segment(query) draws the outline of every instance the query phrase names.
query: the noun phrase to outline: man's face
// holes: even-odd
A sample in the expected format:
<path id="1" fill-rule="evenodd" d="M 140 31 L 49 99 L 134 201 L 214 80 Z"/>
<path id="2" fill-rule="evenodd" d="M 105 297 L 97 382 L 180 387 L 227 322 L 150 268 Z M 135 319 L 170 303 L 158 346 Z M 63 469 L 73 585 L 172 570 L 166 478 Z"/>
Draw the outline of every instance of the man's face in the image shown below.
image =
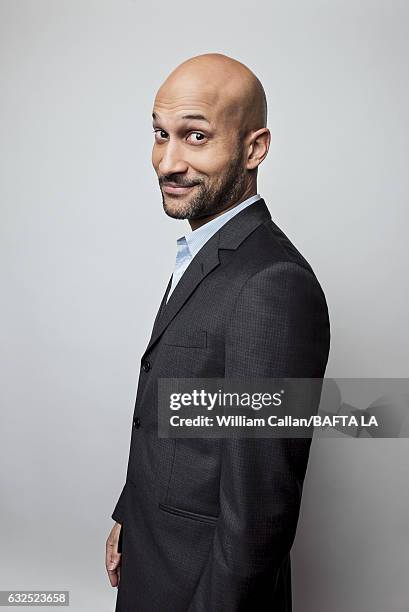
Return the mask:
<path id="1" fill-rule="evenodd" d="M 187 93 L 173 88 L 157 95 L 153 111 L 153 125 L 155 137 L 152 154 L 152 162 L 158 177 L 165 211 L 169 216 L 180 219 L 197 219 L 218 213 L 237 202 L 245 190 L 246 184 L 246 173 L 244 164 L 243 145 L 236 125 L 220 97 L 211 91 L 193 92 Z"/>

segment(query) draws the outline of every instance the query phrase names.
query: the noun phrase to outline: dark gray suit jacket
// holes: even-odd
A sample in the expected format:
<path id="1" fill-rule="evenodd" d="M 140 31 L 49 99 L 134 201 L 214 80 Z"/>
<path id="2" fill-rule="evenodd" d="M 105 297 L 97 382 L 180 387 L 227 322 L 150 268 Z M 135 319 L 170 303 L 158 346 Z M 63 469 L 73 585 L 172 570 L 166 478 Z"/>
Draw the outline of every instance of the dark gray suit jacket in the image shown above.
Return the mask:
<path id="1" fill-rule="evenodd" d="M 311 440 L 307 438 L 254 439 L 166 439 L 157 437 L 157 378 L 222 377 L 324 377 L 329 352 L 330 332 L 327 304 L 322 289 L 309 264 L 272 220 L 264 200 L 259 200 L 233 217 L 207 242 L 193 259 L 166 304 L 169 283 L 153 327 L 152 336 L 142 357 L 133 421 L 126 483 L 112 515 L 113 519 L 122 523 L 122 565 L 116 612 L 289 612 L 291 608 L 291 586 L 290 549 L 294 539 Z"/>

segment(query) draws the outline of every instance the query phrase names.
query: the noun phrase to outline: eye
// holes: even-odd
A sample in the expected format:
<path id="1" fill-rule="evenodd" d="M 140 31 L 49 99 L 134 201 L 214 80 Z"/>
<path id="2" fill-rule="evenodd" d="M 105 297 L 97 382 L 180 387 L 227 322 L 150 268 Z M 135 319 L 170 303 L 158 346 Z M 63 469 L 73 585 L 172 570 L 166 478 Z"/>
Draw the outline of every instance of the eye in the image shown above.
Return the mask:
<path id="1" fill-rule="evenodd" d="M 199 132 L 191 132 L 188 137 L 188 142 L 191 144 L 195 145 L 199 145 L 206 140 L 206 136 L 203 133 Z"/>
<path id="2" fill-rule="evenodd" d="M 158 142 L 161 142 L 167 138 L 167 133 L 163 130 L 159 128 L 157 128 L 153 130 L 155 136 L 155 140 Z"/>

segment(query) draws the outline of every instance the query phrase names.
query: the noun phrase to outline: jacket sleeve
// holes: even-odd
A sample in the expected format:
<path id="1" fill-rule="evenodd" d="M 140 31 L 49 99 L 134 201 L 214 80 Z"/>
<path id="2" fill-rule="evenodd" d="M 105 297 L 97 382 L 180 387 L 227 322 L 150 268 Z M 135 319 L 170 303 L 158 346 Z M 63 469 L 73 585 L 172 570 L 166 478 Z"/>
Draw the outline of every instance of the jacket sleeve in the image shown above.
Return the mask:
<path id="1" fill-rule="evenodd" d="M 289 552 L 294 540 L 311 440 L 307 438 L 223 439 L 220 484 L 220 511 L 209 555 L 200 576 L 187 612 L 240 612 L 250 610 L 262 611 L 279 609 L 274 593 L 279 576 L 280 566 L 285 567 Z M 330 336 L 328 312 L 324 295 L 314 273 L 292 262 L 280 262 L 257 273 L 246 282 L 239 295 L 226 337 L 226 360 L 225 377 L 324 377 L 329 349 Z"/>
<path id="2" fill-rule="evenodd" d="M 111 516 L 113 520 L 121 524 L 123 523 L 125 502 L 125 498 L 127 493 L 127 483 L 125 483 L 125 484 Z"/>

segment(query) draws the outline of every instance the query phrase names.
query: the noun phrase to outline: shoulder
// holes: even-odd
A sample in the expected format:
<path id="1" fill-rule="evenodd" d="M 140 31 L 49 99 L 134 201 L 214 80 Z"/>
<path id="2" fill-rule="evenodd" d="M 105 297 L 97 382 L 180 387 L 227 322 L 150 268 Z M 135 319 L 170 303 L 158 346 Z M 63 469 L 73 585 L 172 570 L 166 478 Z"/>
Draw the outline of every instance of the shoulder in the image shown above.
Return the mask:
<path id="1" fill-rule="evenodd" d="M 322 288 L 310 264 L 284 232 L 271 220 L 260 225 L 244 240 L 237 250 L 234 260 L 234 265 L 239 273 L 241 293 L 248 291 L 264 291 L 272 287 L 279 287 L 297 295 L 301 290 L 314 289 L 323 296 Z"/>

